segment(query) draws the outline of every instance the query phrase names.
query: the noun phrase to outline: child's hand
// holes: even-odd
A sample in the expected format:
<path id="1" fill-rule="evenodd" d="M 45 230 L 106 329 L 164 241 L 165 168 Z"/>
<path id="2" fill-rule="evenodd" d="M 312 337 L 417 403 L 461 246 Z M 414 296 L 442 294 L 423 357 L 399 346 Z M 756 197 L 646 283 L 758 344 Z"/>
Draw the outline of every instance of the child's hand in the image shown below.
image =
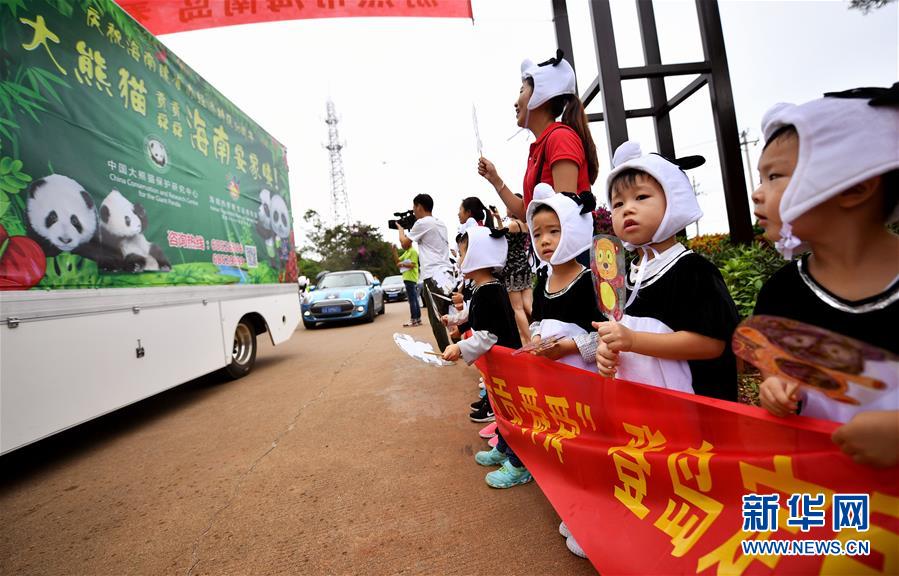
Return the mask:
<path id="1" fill-rule="evenodd" d="M 464 304 L 460 303 L 461 304 L 454 304 L 454 308 L 458 311 L 462 311 L 464 308 Z"/>
<path id="2" fill-rule="evenodd" d="M 444 351 L 442 358 L 447 361 L 455 361 L 461 357 L 461 348 L 456 344 L 450 344 Z"/>
<path id="3" fill-rule="evenodd" d="M 774 415 L 780 417 L 784 417 L 789 414 L 795 414 L 798 409 L 798 396 L 797 394 L 798 384 L 791 382 L 787 382 L 776 376 L 770 376 L 763 381 L 760 387 L 759 395 L 762 407 Z"/>
<path id="4" fill-rule="evenodd" d="M 455 292 L 454 292 L 451 297 L 452 301 L 453 304 L 458 306 L 463 304 L 463 297 L 461 293 Z"/>
<path id="5" fill-rule="evenodd" d="M 634 339 L 632 331 L 622 324 L 617 322 L 594 322 L 593 325 L 598 331 L 601 341 L 605 343 L 612 352 L 624 352 L 631 351 Z"/>
<path id="6" fill-rule="evenodd" d="M 841 449 L 844 453 L 852 457 L 856 463 L 877 467 L 889 467 L 899 463 L 899 411 L 869 411 L 856 414 L 849 422 L 836 429 L 832 435 L 832 439 Z"/>
<path id="7" fill-rule="evenodd" d="M 548 348 L 541 350 L 533 351 L 533 355 L 545 357 L 552 360 L 557 360 L 562 357 L 578 352 L 577 347 L 573 339 L 569 338 L 558 341 Z"/>
<path id="8" fill-rule="evenodd" d="M 607 344 L 600 340 L 597 347 L 596 354 L 596 363 L 599 373 L 606 377 L 612 378 L 616 375 L 619 357 L 618 353 L 610 350 Z"/>
<path id="9" fill-rule="evenodd" d="M 461 334 L 460 330 L 458 326 L 452 326 L 449 332 L 449 335 L 451 339 L 457 341 L 461 339 Z"/>
<path id="10" fill-rule="evenodd" d="M 441 323 L 445 326 L 449 326 L 449 317 L 448 315 L 444 315 L 442 316 L 441 317 Z"/>

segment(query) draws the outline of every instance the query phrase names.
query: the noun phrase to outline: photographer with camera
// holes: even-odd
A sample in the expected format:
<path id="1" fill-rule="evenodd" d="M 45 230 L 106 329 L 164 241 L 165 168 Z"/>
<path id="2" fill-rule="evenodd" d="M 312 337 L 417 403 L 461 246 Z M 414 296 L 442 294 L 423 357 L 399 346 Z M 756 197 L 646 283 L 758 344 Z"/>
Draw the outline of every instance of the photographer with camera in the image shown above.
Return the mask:
<path id="1" fill-rule="evenodd" d="M 404 250 L 408 250 L 414 242 L 418 244 L 420 275 L 424 285 L 422 296 L 427 310 L 430 324 L 441 353 L 450 343 L 450 339 L 440 319 L 448 310 L 449 300 L 443 298 L 448 298 L 454 283 L 450 260 L 446 226 L 432 215 L 433 200 L 429 194 L 419 194 L 413 198 L 412 214 L 395 214 L 401 218 L 387 222 L 389 226 L 398 230 L 400 244 Z"/>

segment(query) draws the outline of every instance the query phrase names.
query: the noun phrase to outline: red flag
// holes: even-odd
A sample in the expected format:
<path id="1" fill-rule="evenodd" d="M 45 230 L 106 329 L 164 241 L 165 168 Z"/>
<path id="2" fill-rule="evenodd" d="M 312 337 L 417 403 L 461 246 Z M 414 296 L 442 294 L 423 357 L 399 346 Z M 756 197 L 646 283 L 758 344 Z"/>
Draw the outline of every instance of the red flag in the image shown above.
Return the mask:
<path id="1" fill-rule="evenodd" d="M 611 379 L 529 355 L 512 356 L 508 350 L 497 346 L 479 361 L 501 433 L 532 475 L 601 574 L 899 574 L 899 469 L 879 470 L 858 465 L 840 452 L 830 439 L 835 423 L 799 417 L 778 419 L 757 408 Z M 841 523 L 847 520 L 844 495 L 863 495 L 869 507 L 869 529 L 837 527 L 837 513 Z M 756 521 L 753 496 L 778 498 L 770 513 L 775 530 L 753 530 L 746 522 Z M 779 550 L 744 552 L 744 542 L 784 544 Z M 869 554 L 836 554 L 851 542 L 869 543 Z M 809 494 L 811 499 L 800 497 L 789 505 L 794 494 Z M 744 506 L 744 496 L 751 498 L 749 511 Z M 558 554 L 568 554 L 560 540 Z"/>
<path id="2" fill-rule="evenodd" d="M 472 18 L 470 0 L 142 0 L 117 0 L 118 4 L 152 33 L 156 35 L 207 28 L 273 21 L 318 18 L 353 17 L 411 17 Z"/>

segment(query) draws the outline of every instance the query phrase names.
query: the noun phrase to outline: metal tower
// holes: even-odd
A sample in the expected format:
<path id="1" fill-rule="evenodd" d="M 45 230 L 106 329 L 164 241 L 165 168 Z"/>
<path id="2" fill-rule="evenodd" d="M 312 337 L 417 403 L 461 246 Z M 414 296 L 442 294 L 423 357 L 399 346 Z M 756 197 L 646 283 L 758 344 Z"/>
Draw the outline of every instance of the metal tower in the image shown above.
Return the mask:
<path id="1" fill-rule="evenodd" d="M 327 104 L 327 115 L 326 122 L 328 126 L 329 142 L 325 147 L 329 152 L 331 168 L 331 208 L 332 224 L 342 224 L 351 225 L 350 209 L 346 191 L 345 180 L 341 152 L 346 143 L 340 143 L 338 132 L 338 120 L 333 101 L 329 100 Z"/>

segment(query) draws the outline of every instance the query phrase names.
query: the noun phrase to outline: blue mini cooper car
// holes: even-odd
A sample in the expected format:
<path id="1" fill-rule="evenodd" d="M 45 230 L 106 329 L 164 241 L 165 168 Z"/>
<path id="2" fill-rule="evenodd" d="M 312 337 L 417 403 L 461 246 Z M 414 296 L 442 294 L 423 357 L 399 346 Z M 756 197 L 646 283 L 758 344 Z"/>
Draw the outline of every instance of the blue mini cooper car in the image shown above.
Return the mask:
<path id="1" fill-rule="evenodd" d="M 368 271 L 358 270 L 329 273 L 322 277 L 312 291 L 303 295 L 302 310 L 303 324 L 308 329 L 316 328 L 317 323 L 356 319 L 364 319 L 368 322 L 373 322 L 376 316 L 385 312 L 384 294 L 380 283 Z"/>

